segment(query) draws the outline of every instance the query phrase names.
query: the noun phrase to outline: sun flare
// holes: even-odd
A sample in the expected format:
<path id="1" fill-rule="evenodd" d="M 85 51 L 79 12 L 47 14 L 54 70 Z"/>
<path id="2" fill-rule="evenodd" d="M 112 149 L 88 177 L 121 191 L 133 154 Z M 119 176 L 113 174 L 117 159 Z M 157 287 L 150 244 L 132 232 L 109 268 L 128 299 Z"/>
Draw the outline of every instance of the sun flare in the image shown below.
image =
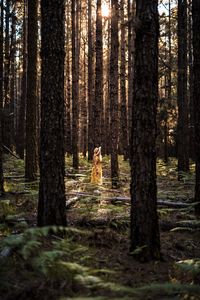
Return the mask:
<path id="1" fill-rule="evenodd" d="M 102 17 L 107 18 L 110 16 L 110 10 L 109 5 L 105 2 L 103 3 L 102 4 Z"/>

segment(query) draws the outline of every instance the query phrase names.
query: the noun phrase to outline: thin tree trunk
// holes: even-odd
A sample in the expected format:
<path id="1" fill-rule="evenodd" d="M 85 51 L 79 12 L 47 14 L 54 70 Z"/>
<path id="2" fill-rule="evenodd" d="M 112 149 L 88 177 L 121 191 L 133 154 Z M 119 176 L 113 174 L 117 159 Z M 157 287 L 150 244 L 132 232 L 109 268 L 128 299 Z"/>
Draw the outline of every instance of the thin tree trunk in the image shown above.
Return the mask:
<path id="1" fill-rule="evenodd" d="M 142 261 L 148 261 L 154 259 L 160 259 L 160 244 L 158 220 L 157 209 L 157 196 L 156 173 L 156 117 L 158 97 L 158 37 L 159 33 L 158 12 L 158 1 L 152 0 L 148 1 L 142 0 L 136 0 L 136 16 L 140 23 L 140 27 L 136 30 L 136 38 L 135 45 L 136 47 L 135 68 L 134 102 L 133 113 L 133 120 L 132 129 L 133 133 L 131 149 L 131 251 L 139 250 L 136 257 Z"/>
<path id="2" fill-rule="evenodd" d="M 120 7 L 121 15 L 121 55 L 120 76 L 120 94 L 121 98 L 120 105 L 120 132 L 120 143 L 121 147 L 120 147 L 125 160 L 128 158 L 128 131 L 127 124 L 128 126 L 127 117 L 127 113 L 126 92 L 126 62 L 125 41 L 125 35 L 124 14 L 124 0 L 121 0 L 121 4 L 120 2 L 121 8 Z"/>
<path id="3" fill-rule="evenodd" d="M 193 97 L 194 97 L 195 119 L 195 140 L 196 168 L 196 173 L 195 194 L 195 202 L 197 203 L 195 208 L 195 212 L 198 217 L 200 216 L 200 30 L 199 32 L 200 24 L 200 2 L 197 0 L 193 0 L 192 3 L 193 26 L 193 49 L 194 61 L 193 65 L 194 85 L 194 93 Z"/>
<path id="4" fill-rule="evenodd" d="M 27 80 L 27 94 L 26 117 L 26 149 L 25 172 L 25 176 L 26 180 L 31 181 L 35 180 L 37 178 L 38 162 L 38 157 L 37 134 L 37 110 L 38 106 L 37 89 L 37 47 L 38 31 L 37 18 L 38 0 L 33 0 L 28 2 L 28 42 L 27 40 L 28 48 L 28 57 Z"/>
<path id="5" fill-rule="evenodd" d="M 93 68 L 93 45 L 92 26 L 92 9 L 91 0 L 88 0 L 88 160 L 92 160 L 93 156 L 94 144 L 94 140 L 93 121 L 93 103 L 94 99 L 93 88 L 93 79 L 94 75 Z"/>
<path id="6" fill-rule="evenodd" d="M 101 4 L 101 0 L 97 0 L 96 27 L 96 67 L 95 76 L 96 74 L 95 81 L 95 102 L 93 106 L 94 110 L 94 139 L 95 147 L 100 147 L 102 143 L 102 129 L 103 107 L 103 52 L 102 31 L 102 23 Z"/>
<path id="7" fill-rule="evenodd" d="M 3 171 L 3 167 L 2 156 L 3 152 L 2 147 L 2 118 L 3 100 L 3 0 L 1 0 L 0 6 L 1 10 L 0 21 L 0 193 L 3 193 L 4 191 L 4 186 Z"/>
<path id="8" fill-rule="evenodd" d="M 24 159 L 25 139 L 25 115 L 26 99 L 27 93 L 26 95 L 27 89 L 27 23 L 26 19 L 27 7 L 27 0 L 24 0 L 23 24 L 23 70 L 21 82 L 21 94 L 19 106 L 18 123 L 17 127 L 16 144 L 16 151 L 20 158 Z"/>
<path id="9" fill-rule="evenodd" d="M 188 54 L 189 74 L 189 113 L 190 117 L 189 121 L 189 125 L 190 131 L 189 129 L 190 137 L 190 143 L 189 141 L 190 147 L 190 157 L 195 160 L 195 142 L 194 115 L 195 110 L 193 96 L 194 91 L 193 82 L 193 53 L 192 40 L 193 36 L 192 29 L 192 1 L 190 1 L 189 4 L 189 9 L 188 32 L 189 30 L 188 39 Z"/>
<path id="10" fill-rule="evenodd" d="M 4 94 L 5 100 L 4 98 L 5 104 L 6 107 L 8 105 L 10 101 L 9 86 L 10 68 L 10 50 L 9 52 L 10 46 L 10 0 L 6 0 L 6 6 L 5 13 L 6 11 L 5 18 L 5 57 L 4 76 Z"/>
<path id="11" fill-rule="evenodd" d="M 79 164 L 78 145 L 78 141 L 79 119 L 79 98 L 78 100 L 79 94 L 78 88 L 79 82 L 79 73 L 77 67 L 78 53 L 77 44 L 77 40 L 76 35 L 78 34 L 78 30 L 77 26 L 78 22 L 76 20 L 77 16 L 76 11 L 78 9 L 78 5 L 75 0 L 72 0 L 72 140 L 73 162 L 73 168 L 78 169 Z"/>
<path id="12" fill-rule="evenodd" d="M 65 202 L 66 204 L 65 192 L 64 175 L 65 171 L 64 166 L 64 72 L 65 50 L 65 5 L 64 0 L 53 0 L 49 1 L 43 0 L 41 2 L 41 55 L 42 61 L 41 68 L 42 72 L 41 77 L 41 127 L 40 136 L 41 140 L 40 153 L 40 180 L 39 193 L 38 216 L 38 226 L 55 225 L 59 225 L 66 226 Z"/>
<path id="13" fill-rule="evenodd" d="M 111 3 L 111 42 L 110 65 L 110 128 L 111 150 L 111 173 L 112 187 L 117 188 L 119 184 L 119 176 L 118 155 L 118 131 L 119 123 L 118 100 L 118 49 L 119 45 L 118 36 L 118 0 L 112 0 Z"/>
<path id="14" fill-rule="evenodd" d="M 65 149 L 68 154 L 72 154 L 72 144 L 71 117 L 71 77 L 70 59 L 70 13 L 70 7 L 68 3 L 67 10 L 67 22 L 66 26 L 67 30 L 66 37 L 66 108 L 65 127 L 65 135 L 66 139 L 65 143 L 66 145 Z"/>
<path id="15" fill-rule="evenodd" d="M 178 138 L 178 166 L 179 180 L 182 176 L 182 172 L 189 172 L 189 144 L 188 121 L 188 110 L 187 87 L 187 0 L 179 0 L 178 3 L 178 85 L 177 89 L 178 95 Z"/>

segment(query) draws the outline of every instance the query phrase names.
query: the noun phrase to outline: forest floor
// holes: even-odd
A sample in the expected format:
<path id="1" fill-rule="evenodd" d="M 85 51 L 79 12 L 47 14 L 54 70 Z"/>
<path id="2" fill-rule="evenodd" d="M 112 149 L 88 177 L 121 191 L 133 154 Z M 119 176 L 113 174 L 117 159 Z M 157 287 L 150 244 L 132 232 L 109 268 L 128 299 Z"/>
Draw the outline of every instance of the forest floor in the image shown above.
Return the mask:
<path id="1" fill-rule="evenodd" d="M 71 158 L 66 157 L 66 189 L 67 203 L 66 214 L 68 222 L 68 227 L 63 238 L 63 228 L 36 228 L 38 189 L 38 181 L 27 183 L 24 179 L 24 162 L 5 154 L 4 163 L 5 184 L 6 194 L 0 198 L 0 299 L 5 300 L 18 299 L 22 300 L 33 299 L 80 299 L 192 299 L 200 299 L 200 220 L 195 219 L 193 198 L 194 190 L 194 165 L 191 163 L 191 174 L 184 174 L 181 181 L 177 181 L 176 159 L 170 159 L 168 166 L 159 159 L 157 163 L 158 185 L 158 210 L 160 222 L 161 245 L 163 257 L 162 261 L 156 261 L 149 263 L 137 262 L 129 252 L 130 210 L 130 196 L 129 192 L 130 180 L 129 164 L 119 157 L 120 169 L 120 188 L 116 190 L 111 189 L 110 174 L 110 163 L 108 157 L 103 158 L 103 186 L 95 186 L 90 183 L 91 164 L 81 157 L 79 172 L 73 172 Z"/>

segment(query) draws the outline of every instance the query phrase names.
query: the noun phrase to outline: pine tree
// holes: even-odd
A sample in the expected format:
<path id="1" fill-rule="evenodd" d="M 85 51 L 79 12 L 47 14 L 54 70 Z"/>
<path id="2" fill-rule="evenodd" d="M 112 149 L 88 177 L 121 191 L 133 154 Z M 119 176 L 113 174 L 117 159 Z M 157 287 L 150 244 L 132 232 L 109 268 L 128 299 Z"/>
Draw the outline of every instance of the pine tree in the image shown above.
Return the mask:
<path id="1" fill-rule="evenodd" d="M 65 204 L 66 200 L 65 196 L 64 173 L 65 173 L 64 164 L 64 72 L 65 50 L 65 0 L 50 0 L 52 1 L 41 0 L 41 56 L 42 60 L 41 67 L 42 72 L 41 77 L 41 133 L 40 137 L 41 141 L 40 148 L 40 180 L 39 193 L 38 216 L 38 226 L 53 225 L 66 225 Z"/>
<path id="2" fill-rule="evenodd" d="M 158 222 L 157 209 L 157 196 L 156 173 L 156 117 L 158 94 L 158 37 L 159 33 L 158 16 L 158 1 L 152 0 L 148 1 L 142 0 L 137 0 L 136 5 L 136 15 L 140 25 L 136 32 L 135 50 L 136 48 L 135 68 L 134 103 L 133 112 L 132 143 L 130 148 L 131 160 L 131 251 L 141 248 L 138 255 L 140 260 L 147 261 L 154 259 L 160 259 L 160 243 Z"/>

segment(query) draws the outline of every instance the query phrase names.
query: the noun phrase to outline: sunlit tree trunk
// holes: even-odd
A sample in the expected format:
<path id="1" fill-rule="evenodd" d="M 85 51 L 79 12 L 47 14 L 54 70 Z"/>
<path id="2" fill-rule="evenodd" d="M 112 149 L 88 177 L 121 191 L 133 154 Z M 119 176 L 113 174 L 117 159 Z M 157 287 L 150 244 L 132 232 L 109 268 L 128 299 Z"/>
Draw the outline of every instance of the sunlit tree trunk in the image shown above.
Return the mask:
<path id="1" fill-rule="evenodd" d="M 119 183 L 119 176 L 118 155 L 118 137 L 119 117 L 118 106 L 119 108 L 118 101 L 118 58 L 119 52 L 118 47 L 119 49 L 118 26 L 118 0 L 112 0 L 111 3 L 111 42 L 110 65 L 110 86 L 109 90 L 110 94 L 110 132 L 111 154 L 111 173 L 112 187 L 114 188 L 118 187 Z"/>
<path id="2" fill-rule="evenodd" d="M 78 144 L 78 140 L 79 120 L 79 86 L 79 82 L 78 61 L 78 57 L 77 39 L 78 30 L 77 25 L 78 25 L 77 16 L 78 3 L 74 0 L 72 0 L 72 12 L 71 16 L 72 20 L 72 141 L 73 163 L 73 167 L 77 170 L 79 165 Z"/>
<path id="3" fill-rule="evenodd" d="M 26 148 L 25 171 L 25 176 L 26 180 L 31 181 L 35 180 L 37 178 L 38 162 L 38 157 L 37 134 L 37 110 L 38 106 L 37 87 L 37 47 L 38 31 L 37 18 L 38 0 L 33 0 L 28 2 L 28 42 L 27 40 L 28 48 L 28 57 L 27 80 L 27 93 L 26 116 Z"/>
<path id="4" fill-rule="evenodd" d="M 21 94 L 19 106 L 19 110 L 17 124 L 16 145 L 16 151 L 20 158 L 24 159 L 25 139 L 25 112 L 26 102 L 27 82 L 27 23 L 26 19 L 27 9 L 27 0 L 24 0 L 23 23 L 23 64 L 22 69 L 23 69 L 22 73 L 21 86 Z"/>
<path id="5" fill-rule="evenodd" d="M 195 119 L 195 141 L 196 167 L 196 172 L 195 195 L 195 202 L 197 203 L 195 207 L 195 212 L 197 216 L 200 216 L 200 30 L 199 32 L 200 24 L 200 2 L 197 0 L 193 0 L 192 4 L 193 26 L 193 49 L 194 61 L 193 65 L 194 91 L 194 96 L 193 94 L 194 99 L 195 115 L 194 113 Z"/>
<path id="6" fill-rule="evenodd" d="M 126 65 L 125 38 L 125 34 L 124 13 L 124 0 L 121 0 L 120 6 L 121 20 L 120 18 L 121 26 L 121 51 L 120 72 L 120 147 L 125 160 L 128 158 L 128 134 L 127 129 L 128 131 L 127 124 L 128 126 L 127 119 L 127 113 L 126 92 Z"/>
<path id="7" fill-rule="evenodd" d="M 93 156 L 94 144 L 94 140 L 93 121 L 93 103 L 94 99 L 93 88 L 93 79 L 94 75 L 93 68 L 93 45 L 92 26 L 92 0 L 88 0 L 88 160 L 92 160 Z"/>
<path id="8" fill-rule="evenodd" d="M 70 68 L 71 63 L 70 61 L 71 57 L 71 53 L 70 34 L 70 20 L 71 16 L 70 11 L 70 6 L 71 5 L 67 4 L 66 19 L 67 19 L 66 24 L 66 80 L 66 94 L 65 113 L 65 149 L 68 154 L 72 154 L 72 142 L 71 113 L 71 66 Z"/>
<path id="9" fill-rule="evenodd" d="M 189 172 L 189 143 L 188 120 L 188 108 L 187 85 L 187 0 L 179 0 L 178 3 L 178 84 L 177 88 L 178 106 L 178 123 L 177 127 L 178 131 L 178 166 L 179 180 L 182 176 L 182 172 Z"/>
<path id="10" fill-rule="evenodd" d="M 131 251 L 141 248 L 136 257 L 142 261 L 148 261 L 154 259 L 160 259 L 160 243 L 157 208 L 156 162 L 156 118 L 158 95 L 158 37 L 159 33 L 158 12 L 158 1 L 152 0 L 148 1 L 142 0 L 136 0 L 136 15 L 139 22 L 139 27 L 136 32 L 135 51 L 136 49 L 135 66 L 134 103 L 133 112 L 132 134 L 131 155 Z"/>
<path id="11" fill-rule="evenodd" d="M 102 23 L 101 4 L 101 0 L 97 0 L 96 24 L 96 60 L 95 81 L 95 101 L 93 105 L 94 115 L 94 146 L 97 147 L 101 146 L 102 140 L 102 128 L 103 106 L 103 53 L 102 32 Z"/>
<path id="12" fill-rule="evenodd" d="M 40 151 L 40 180 L 39 193 L 38 216 L 38 226 L 53 225 L 59 225 L 66 226 L 66 221 L 65 206 L 66 204 L 64 178 L 65 169 L 64 168 L 64 72 L 65 50 L 65 0 L 53 0 L 49 1 L 43 0 L 41 2 L 41 60 L 42 58 L 41 68 L 42 72 L 41 77 L 41 127 L 40 136 L 41 140 Z"/>

